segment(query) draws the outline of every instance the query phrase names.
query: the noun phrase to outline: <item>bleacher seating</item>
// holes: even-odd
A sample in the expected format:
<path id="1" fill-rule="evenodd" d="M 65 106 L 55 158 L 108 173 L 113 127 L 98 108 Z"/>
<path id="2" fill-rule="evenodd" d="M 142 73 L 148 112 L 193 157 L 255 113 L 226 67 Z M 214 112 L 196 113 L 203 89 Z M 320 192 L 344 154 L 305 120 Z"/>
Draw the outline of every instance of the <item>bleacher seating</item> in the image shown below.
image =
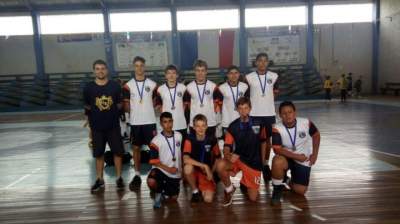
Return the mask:
<path id="1" fill-rule="evenodd" d="M 35 75 L 33 74 L 0 76 L 0 110 L 9 110 L 27 108 L 33 107 L 38 108 L 46 106 L 46 109 L 53 108 L 63 108 L 66 106 L 80 108 L 83 102 L 82 95 L 83 88 L 87 82 L 94 79 L 94 74 L 90 72 L 82 73 L 66 73 L 48 74 L 48 80 L 35 80 Z M 282 68 L 277 67 L 271 69 L 279 74 L 279 87 L 280 91 L 278 99 L 295 99 L 322 98 L 322 80 L 318 72 L 311 70 L 306 70 L 300 66 L 296 67 Z M 225 81 L 224 71 L 217 69 L 209 69 L 208 78 L 216 83 L 221 83 Z M 163 83 L 165 80 L 162 70 L 147 71 L 147 76 L 158 83 Z M 179 78 L 180 82 L 186 83 L 194 79 L 194 75 L 193 71 L 183 71 Z M 121 71 L 117 73 L 117 77 L 124 81 L 128 81 L 132 77 L 133 73 L 129 71 Z"/>

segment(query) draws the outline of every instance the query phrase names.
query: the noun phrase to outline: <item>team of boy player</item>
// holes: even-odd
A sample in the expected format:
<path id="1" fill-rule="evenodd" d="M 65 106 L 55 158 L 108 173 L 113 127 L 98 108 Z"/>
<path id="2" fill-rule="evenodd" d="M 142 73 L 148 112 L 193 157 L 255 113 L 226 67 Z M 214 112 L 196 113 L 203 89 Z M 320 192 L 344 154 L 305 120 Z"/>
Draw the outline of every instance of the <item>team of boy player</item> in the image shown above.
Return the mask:
<path id="1" fill-rule="evenodd" d="M 150 163 L 152 167 L 147 178 L 147 185 L 154 194 L 154 208 L 160 208 L 164 199 L 176 200 L 180 190 L 180 181 L 183 177 L 192 190 L 191 202 L 212 202 L 216 191 L 216 183 L 219 179 L 225 187 L 223 206 L 231 205 L 235 189 L 230 178 L 242 170 L 240 188 L 250 201 L 256 201 L 259 193 L 261 174 L 266 184 L 272 180 L 273 192 L 271 201 L 272 205 L 280 204 L 283 190 L 289 188 L 296 193 L 304 195 L 309 183 L 311 167 L 317 160 L 320 140 L 319 132 L 313 123 L 305 118 L 296 117 L 296 106 L 290 101 L 281 102 L 278 110 L 282 121 L 275 124 L 275 112 L 274 97 L 278 93 L 277 74 L 268 70 L 268 54 L 261 53 L 256 56 L 256 71 L 246 75 L 244 82 L 240 81 L 240 72 L 237 66 L 232 66 L 227 69 L 227 81 L 219 86 L 207 79 L 207 63 L 198 59 L 194 64 L 195 80 L 186 85 L 177 82 L 178 70 L 174 65 L 167 66 L 165 70 L 166 83 L 160 86 L 145 76 L 145 60 L 137 56 L 133 61 L 135 76 L 122 87 L 107 78 L 107 64 L 101 60 L 94 61 L 93 68 L 96 79 L 85 87 L 84 94 L 85 107 L 92 133 L 93 155 L 96 159 L 96 181 L 90 191 L 95 192 L 104 188 L 103 172 L 105 144 L 108 143 L 113 154 L 117 177 L 116 185 L 118 189 L 123 189 L 125 184 L 121 176 L 121 169 L 123 148 L 119 128 L 119 115 L 122 111 L 130 113 L 131 138 L 135 175 L 129 185 L 130 190 L 138 189 L 141 184 L 140 161 L 141 147 L 147 144 L 150 148 Z M 224 139 L 222 154 L 216 137 L 217 113 L 221 113 Z M 162 131 L 157 134 L 155 109 L 161 110 L 160 123 Z M 271 146 L 275 152 L 271 169 L 268 165 Z M 190 111 L 189 128 L 184 115 L 186 111 Z M 290 180 L 286 174 L 288 170 L 292 171 Z"/>

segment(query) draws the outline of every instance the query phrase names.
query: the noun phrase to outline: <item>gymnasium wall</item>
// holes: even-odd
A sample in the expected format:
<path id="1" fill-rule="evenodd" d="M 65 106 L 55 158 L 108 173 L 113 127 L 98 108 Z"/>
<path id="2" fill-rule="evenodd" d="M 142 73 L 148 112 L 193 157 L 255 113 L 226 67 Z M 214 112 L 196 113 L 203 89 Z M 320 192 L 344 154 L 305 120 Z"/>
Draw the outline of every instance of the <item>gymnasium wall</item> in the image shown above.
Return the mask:
<path id="1" fill-rule="evenodd" d="M 380 28 L 380 42 L 379 65 L 379 86 L 383 86 L 385 82 L 400 82 L 400 15 L 400 0 L 381 0 Z"/>
<path id="2" fill-rule="evenodd" d="M 334 82 L 339 78 L 341 74 L 352 72 L 353 74 L 353 80 L 355 80 L 362 74 L 363 88 L 363 92 L 368 93 L 371 91 L 372 61 L 372 23 L 355 23 L 353 24 L 323 24 L 315 26 L 314 49 L 315 66 L 320 72 L 322 76 L 329 75 Z"/>
<path id="3" fill-rule="evenodd" d="M 316 67 L 320 70 L 322 75 L 330 75 L 335 79 L 342 73 L 353 72 L 354 76 L 363 75 L 364 87 L 365 93 L 370 91 L 372 39 L 372 25 L 369 23 L 357 23 L 355 24 L 315 25 L 315 33 L 314 50 L 316 62 Z M 43 36 L 43 45 L 45 61 L 45 68 L 47 73 L 79 72 L 85 72 L 90 71 L 90 67 L 93 60 L 98 58 L 105 59 L 105 55 L 103 35 L 99 34 L 93 34 L 91 40 L 76 41 L 70 42 L 64 40 L 60 40 L 58 35 L 47 35 Z M 35 73 L 35 66 L 33 44 L 32 37 L 24 36 L 18 37 L 0 38 L 0 75 L 11 74 L 24 74 Z M 185 33 L 192 33 L 194 37 L 194 42 L 187 45 L 197 49 L 197 56 L 205 60 L 209 63 L 209 68 L 218 67 L 220 63 L 219 40 L 220 30 L 205 30 L 203 31 L 189 31 Z M 171 33 L 167 32 L 161 33 L 152 32 L 138 34 L 130 33 L 128 38 L 135 38 L 135 36 L 140 36 L 144 38 L 160 38 L 166 41 L 168 52 L 168 63 L 172 62 L 171 39 Z M 291 28 L 299 30 L 300 36 L 301 60 L 305 62 L 305 55 L 306 43 L 305 39 L 306 31 L 304 26 Z M 234 34 L 232 62 L 239 65 L 238 30 L 233 30 Z M 126 41 L 127 33 L 115 33 L 113 36 L 114 42 Z M 114 60 L 116 70 L 127 70 L 118 66 L 116 55 L 116 50 L 114 45 Z M 185 49 L 181 49 L 181 59 L 187 57 Z M 249 36 L 251 36 L 254 30 L 248 30 Z M 269 28 L 288 30 L 288 27 L 282 28 Z"/>
<path id="4" fill-rule="evenodd" d="M 33 40 L 32 36 L 16 36 L 6 37 L 2 36 L 0 39 L 0 75 L 27 74 L 31 74 L 36 72 L 35 56 L 34 51 L 33 44 Z"/>

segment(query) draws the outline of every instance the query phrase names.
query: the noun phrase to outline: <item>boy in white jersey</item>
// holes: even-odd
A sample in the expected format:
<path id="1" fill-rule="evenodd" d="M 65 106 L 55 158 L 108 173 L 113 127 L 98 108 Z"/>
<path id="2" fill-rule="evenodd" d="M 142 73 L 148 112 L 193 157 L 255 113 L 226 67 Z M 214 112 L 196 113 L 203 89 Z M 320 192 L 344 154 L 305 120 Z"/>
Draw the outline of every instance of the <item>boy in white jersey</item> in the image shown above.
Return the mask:
<path id="1" fill-rule="evenodd" d="M 221 94 L 217 87 L 215 83 L 207 79 L 207 72 L 208 66 L 206 62 L 202 60 L 197 60 L 194 65 L 195 80 L 189 83 L 186 90 L 185 97 L 185 103 L 188 108 L 190 104 L 190 133 L 194 133 L 193 126 L 193 118 L 198 114 L 202 114 L 207 117 L 208 122 L 207 135 L 215 137 L 217 124 L 216 117 L 216 113 L 220 111 L 219 104 L 220 106 L 219 99 L 221 98 Z"/>
<path id="2" fill-rule="evenodd" d="M 260 121 L 267 129 L 267 142 L 266 146 L 262 150 L 262 158 L 264 166 L 263 169 L 263 175 L 265 183 L 271 179 L 271 172 L 268 163 L 270 154 L 271 146 L 270 138 L 272 133 L 272 125 L 276 122 L 275 117 L 276 116 L 275 109 L 274 100 L 275 96 L 278 92 L 278 76 L 275 72 L 268 71 L 268 67 L 269 61 L 267 53 L 259 53 L 256 57 L 256 71 L 246 75 L 246 79 L 249 86 L 250 92 L 250 99 L 253 106 L 251 113 L 251 116 Z"/>
<path id="3" fill-rule="evenodd" d="M 135 170 L 135 175 L 129 186 L 131 190 L 134 190 L 141 186 L 140 167 L 140 150 L 143 145 L 149 145 L 151 140 L 156 134 L 156 120 L 153 101 L 156 95 L 157 84 L 153 81 L 145 77 L 145 59 L 138 56 L 133 59 L 135 75 L 136 76 L 124 85 L 124 102 L 125 110 L 130 113 L 131 135 L 131 140 L 133 155 Z"/>
<path id="4" fill-rule="evenodd" d="M 158 97 L 157 103 L 161 104 L 162 112 L 169 112 L 172 114 L 174 122 L 173 129 L 175 131 L 179 131 L 182 135 L 183 139 L 185 139 L 187 135 L 187 123 L 185 118 L 184 111 L 183 97 L 187 87 L 183 84 L 177 82 L 178 72 L 178 68 L 174 65 L 168 65 L 164 71 L 165 73 L 166 83 L 160 86 L 157 90 L 157 99 Z"/>
<path id="5" fill-rule="evenodd" d="M 153 138 L 150 145 L 150 164 L 152 164 L 152 169 L 148 176 L 147 183 L 150 189 L 156 193 L 153 208 L 161 208 L 161 201 L 164 195 L 169 197 L 172 200 L 176 200 L 179 194 L 182 169 L 181 149 L 182 143 L 182 135 L 178 132 L 173 130 L 173 115 L 168 112 L 163 112 L 160 116 L 160 124 L 163 130 L 163 131 Z"/>
<path id="6" fill-rule="evenodd" d="M 222 99 L 219 100 L 222 102 L 222 122 L 223 134 L 231 123 L 233 121 L 239 118 L 239 114 L 236 108 L 236 103 L 239 98 L 244 96 L 248 88 L 247 84 L 239 81 L 240 73 L 239 69 L 236 65 L 231 65 L 227 70 L 227 81 L 218 87 L 221 93 Z"/>
<path id="7" fill-rule="evenodd" d="M 274 125 L 272 138 L 273 148 L 276 155 L 274 157 L 272 163 L 272 185 L 273 183 L 272 205 L 280 204 L 280 200 L 284 186 L 283 180 L 286 173 L 290 168 L 291 174 L 291 178 L 290 185 L 292 190 L 296 193 L 303 195 L 306 193 L 309 182 L 311 168 L 315 163 L 318 156 L 320 141 L 320 135 L 318 130 L 310 120 L 305 118 L 296 117 L 296 109 L 293 103 L 289 101 L 285 101 L 280 104 L 279 109 L 279 114 L 282 120 L 282 121 Z"/>

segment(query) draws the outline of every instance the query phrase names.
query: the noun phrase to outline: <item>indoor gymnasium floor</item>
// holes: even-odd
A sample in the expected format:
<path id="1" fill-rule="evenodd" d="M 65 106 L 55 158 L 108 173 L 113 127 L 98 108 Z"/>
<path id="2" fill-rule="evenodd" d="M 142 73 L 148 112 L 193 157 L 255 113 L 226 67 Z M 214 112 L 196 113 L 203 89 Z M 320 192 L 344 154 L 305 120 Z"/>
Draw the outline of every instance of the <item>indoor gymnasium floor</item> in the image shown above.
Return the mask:
<path id="1" fill-rule="evenodd" d="M 84 120 L 81 112 L 77 111 L 48 112 L 42 113 L 2 113 L 0 119 L 0 223 L 172 223 L 372 223 L 400 223 L 400 104 L 395 102 L 379 103 L 375 100 L 341 103 L 333 102 L 329 105 L 321 102 L 298 104 L 299 115 L 309 117 L 321 131 L 322 140 L 318 162 L 312 170 L 311 185 L 305 198 L 286 192 L 281 207 L 273 207 L 269 205 L 271 194 L 270 185 L 262 185 L 261 197 L 258 203 L 249 203 L 238 189 L 235 194 L 233 205 L 227 208 L 220 206 L 223 195 L 221 185 L 218 190 L 218 197 L 215 203 L 211 205 L 200 204 L 192 205 L 188 201 L 191 195 L 189 187 L 182 187 L 178 203 L 167 204 L 162 209 L 153 210 L 149 191 L 144 181 L 140 192 L 132 192 L 127 189 L 121 192 L 116 192 L 114 172 L 113 168 L 107 168 L 105 176 L 106 188 L 104 194 L 90 195 L 90 186 L 94 181 L 94 164 L 88 146 L 88 130 L 82 127 Z M 133 176 L 132 168 L 125 164 L 123 176 L 127 184 Z"/>

